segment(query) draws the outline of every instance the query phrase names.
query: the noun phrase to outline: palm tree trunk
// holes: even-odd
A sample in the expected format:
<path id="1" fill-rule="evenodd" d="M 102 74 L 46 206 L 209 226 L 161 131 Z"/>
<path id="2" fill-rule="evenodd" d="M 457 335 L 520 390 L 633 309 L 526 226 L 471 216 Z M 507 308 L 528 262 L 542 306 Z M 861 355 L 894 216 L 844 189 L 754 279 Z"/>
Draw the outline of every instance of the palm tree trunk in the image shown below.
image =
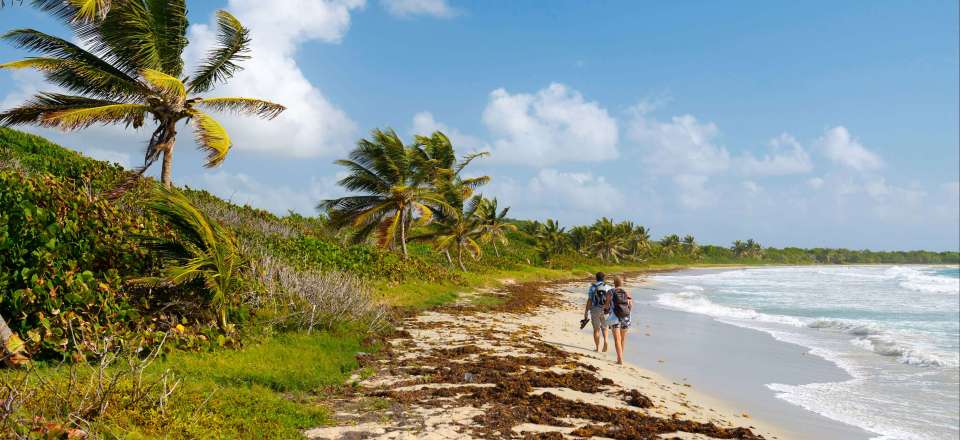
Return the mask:
<path id="1" fill-rule="evenodd" d="M 445 248 L 444 253 L 448 262 L 448 264 L 452 265 L 453 263 L 452 258 L 449 252 L 450 251 L 446 249 Z"/>
<path id="2" fill-rule="evenodd" d="M 467 272 L 467 271 L 463 262 L 462 255 L 462 247 L 458 247 L 458 257 L 457 259 L 460 267 L 463 272 Z"/>
<path id="3" fill-rule="evenodd" d="M 495 254 L 499 259 L 500 255 L 495 241 L 493 241 L 492 243 L 495 251 Z"/>
<path id="4" fill-rule="evenodd" d="M 408 257 L 408 253 L 406 241 L 406 217 L 407 213 L 406 208 L 402 208 L 400 214 L 400 238 L 403 256 L 404 260 Z"/>
<path id="5" fill-rule="evenodd" d="M 169 188 L 172 186 L 172 159 L 173 153 L 172 148 L 169 148 L 164 151 L 163 155 L 161 177 L 161 181 L 164 187 Z"/>

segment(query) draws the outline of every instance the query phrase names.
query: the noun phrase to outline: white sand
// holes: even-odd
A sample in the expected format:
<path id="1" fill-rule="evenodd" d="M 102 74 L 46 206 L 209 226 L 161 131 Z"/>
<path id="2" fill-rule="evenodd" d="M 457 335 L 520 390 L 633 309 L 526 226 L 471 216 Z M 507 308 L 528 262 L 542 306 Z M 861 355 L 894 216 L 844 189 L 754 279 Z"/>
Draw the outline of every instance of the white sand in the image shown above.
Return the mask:
<path id="1" fill-rule="evenodd" d="M 548 392 L 565 399 L 621 409 L 626 409 L 664 418 L 676 417 L 701 422 L 713 422 L 722 427 L 744 426 L 769 439 L 786 439 L 774 426 L 752 418 L 727 403 L 703 394 L 686 384 L 676 383 L 651 371 L 628 364 L 616 366 L 612 338 L 609 353 L 594 353 L 591 332 L 579 329 L 584 297 L 580 283 L 555 288 L 554 293 L 563 301 L 560 307 L 541 307 L 531 315 L 479 313 L 470 315 L 454 315 L 442 312 L 425 312 L 412 319 L 415 323 L 441 323 L 445 325 L 417 329 L 415 324 L 407 328 L 413 338 L 391 341 L 400 359 L 414 360 L 438 348 L 472 345 L 488 349 L 496 356 L 522 356 L 527 354 L 524 345 L 539 339 L 575 355 L 580 362 L 596 367 L 598 375 L 613 380 L 615 385 L 606 387 L 600 393 L 586 393 L 564 388 L 536 388 L 533 393 Z M 369 411 L 358 417 L 358 409 L 366 398 L 360 393 L 353 404 L 333 406 L 341 426 L 315 428 L 304 432 L 305 437 L 312 439 L 336 439 L 359 438 L 384 439 L 466 439 L 475 425 L 474 417 L 484 413 L 484 409 L 461 404 L 453 397 L 441 399 L 444 407 L 409 405 L 401 409 Z M 471 385 L 434 383 L 408 385 L 411 379 L 429 381 L 429 378 L 408 376 L 389 365 L 390 360 L 382 360 L 380 371 L 357 383 L 361 390 L 375 390 L 406 391 L 427 388 L 435 389 Z M 585 426 L 595 422 L 574 419 L 566 421 L 576 426 L 572 428 L 525 423 L 512 428 L 518 439 L 524 432 L 560 432 L 567 438 L 575 438 L 568 434 L 579 426 Z M 619 393 L 634 388 L 651 399 L 655 406 L 649 409 L 642 409 L 626 405 Z M 706 439 L 710 437 L 675 432 L 663 438 Z M 483 340 L 476 336 L 485 330 L 504 340 Z M 479 388 L 489 384 L 472 384 Z M 450 362 L 462 362 L 469 357 Z"/>

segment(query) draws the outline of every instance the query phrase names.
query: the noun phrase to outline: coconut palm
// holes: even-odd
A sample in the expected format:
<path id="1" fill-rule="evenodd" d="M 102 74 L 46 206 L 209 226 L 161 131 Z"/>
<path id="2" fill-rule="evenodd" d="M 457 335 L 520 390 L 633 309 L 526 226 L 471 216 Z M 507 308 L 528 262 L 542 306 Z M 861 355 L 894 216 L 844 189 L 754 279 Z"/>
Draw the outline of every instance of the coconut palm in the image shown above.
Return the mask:
<path id="1" fill-rule="evenodd" d="M 591 231 L 589 227 L 581 225 L 580 226 L 576 226 L 570 229 L 568 233 L 570 243 L 574 248 L 578 252 L 582 254 L 586 252 L 590 243 L 591 237 Z"/>
<path id="2" fill-rule="evenodd" d="M 414 165 L 422 180 L 431 182 L 439 191 L 449 187 L 456 187 L 471 190 L 471 194 L 461 195 L 462 199 L 467 199 L 472 195 L 472 191 L 490 181 L 490 176 L 483 176 L 468 178 L 463 178 L 460 173 L 475 159 L 488 156 L 486 152 L 469 154 L 460 159 L 456 157 L 455 151 L 449 138 L 440 131 L 435 131 L 430 137 L 417 135 L 412 149 Z"/>
<path id="3" fill-rule="evenodd" d="M 165 220 L 176 233 L 174 239 L 150 237 L 145 238 L 145 244 L 163 258 L 164 268 L 161 275 L 131 279 L 132 283 L 156 286 L 165 284 L 178 285 L 200 280 L 205 290 L 204 302 L 211 304 L 216 312 L 218 324 L 225 331 L 227 324 L 226 312 L 230 295 L 236 291 L 238 284 L 238 276 L 243 264 L 235 239 L 230 230 L 220 225 L 190 203 L 186 197 L 175 189 L 155 189 L 147 205 L 150 210 Z"/>
<path id="4" fill-rule="evenodd" d="M 569 238 L 566 233 L 565 228 L 560 226 L 558 221 L 552 219 L 548 219 L 545 223 L 537 223 L 538 225 L 535 237 L 537 240 L 537 248 L 544 259 L 549 259 L 551 256 L 561 254 L 566 251 L 569 245 Z"/>
<path id="5" fill-rule="evenodd" d="M 478 219 L 483 230 L 482 241 L 491 243 L 494 249 L 496 257 L 500 257 L 497 243 L 504 245 L 508 244 L 507 232 L 517 232 L 517 226 L 506 221 L 506 216 L 509 211 L 510 207 L 506 207 L 498 211 L 498 202 L 495 197 L 494 199 L 483 199 L 476 213 Z"/>
<path id="6" fill-rule="evenodd" d="M 592 253 L 605 262 L 610 261 L 619 262 L 626 249 L 626 240 L 618 226 L 609 218 L 603 217 L 594 224 L 591 228 L 592 235 L 590 249 Z"/>
<path id="7" fill-rule="evenodd" d="M 699 253 L 699 246 L 696 242 L 694 236 L 688 234 L 682 238 L 682 246 L 687 254 L 692 257 L 696 257 Z"/>
<path id="8" fill-rule="evenodd" d="M 338 182 L 348 190 L 363 194 L 322 201 L 317 207 L 329 215 L 331 225 L 339 229 L 348 226 L 354 228 L 353 240 L 361 243 L 376 232 L 377 242 L 380 247 L 389 247 L 398 241 L 404 257 L 408 257 L 407 240 L 410 228 L 427 224 L 431 221 L 435 210 L 448 214 L 454 212 L 445 196 L 433 189 L 415 167 L 413 153 L 392 129 L 384 130 L 374 129 L 370 140 L 362 139 L 346 160 L 337 160 L 337 164 L 346 167 L 350 174 Z"/>
<path id="9" fill-rule="evenodd" d="M 479 242 L 486 234 L 485 228 L 477 214 L 483 200 L 481 196 L 474 196 L 464 204 L 462 209 L 447 213 L 442 220 L 438 220 L 431 225 L 432 231 L 415 236 L 414 240 L 432 240 L 434 248 L 445 253 L 449 257 L 451 252 L 455 253 L 457 263 L 463 272 L 467 271 L 463 261 L 464 251 L 476 260 L 483 254 Z"/>
<path id="10" fill-rule="evenodd" d="M 681 241 L 680 237 L 676 234 L 671 234 L 666 236 L 660 240 L 660 244 L 662 252 L 666 255 L 671 256 L 675 255 L 680 250 L 681 246 Z"/>
<path id="11" fill-rule="evenodd" d="M 182 53 L 188 42 L 186 36 L 188 24 L 185 0 L 127 0 L 110 2 L 102 0 L 35 0 L 35 4 L 67 22 L 83 46 L 31 29 L 16 29 L 3 35 L 1 39 L 41 55 L 0 65 L 1 69 L 34 69 L 43 73 L 48 81 L 72 94 L 53 92 L 40 93 L 20 106 L 0 112 L 0 125 L 32 124 L 69 131 L 83 129 L 96 124 L 118 124 L 139 129 L 150 116 L 155 126 L 147 145 L 143 165 L 138 171 L 139 176 L 162 156 L 161 182 L 168 188 L 171 184 L 172 162 L 178 123 L 185 120 L 191 124 L 197 144 L 207 155 L 204 166 L 215 167 L 222 163 L 232 146 L 231 139 L 222 125 L 205 110 L 228 111 L 273 119 L 286 108 L 278 104 L 258 99 L 239 97 L 201 97 L 216 85 L 228 79 L 240 69 L 238 62 L 248 57 L 249 33 L 235 17 L 225 11 L 217 12 L 218 42 L 192 74 L 184 77 Z M 103 17 L 95 20 L 76 19 L 79 17 Z"/>

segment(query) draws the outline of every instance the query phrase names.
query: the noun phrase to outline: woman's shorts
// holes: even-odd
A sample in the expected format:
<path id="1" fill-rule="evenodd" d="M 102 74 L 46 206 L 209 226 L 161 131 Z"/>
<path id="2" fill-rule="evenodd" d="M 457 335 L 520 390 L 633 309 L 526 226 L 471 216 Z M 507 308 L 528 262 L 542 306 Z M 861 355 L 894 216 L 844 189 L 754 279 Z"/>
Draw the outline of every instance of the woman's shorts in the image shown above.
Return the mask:
<path id="1" fill-rule="evenodd" d="M 618 318 L 614 313 L 610 313 L 607 319 L 606 323 L 608 327 L 613 328 L 618 328 L 625 329 L 629 328 L 630 324 L 630 316 L 623 318 Z"/>

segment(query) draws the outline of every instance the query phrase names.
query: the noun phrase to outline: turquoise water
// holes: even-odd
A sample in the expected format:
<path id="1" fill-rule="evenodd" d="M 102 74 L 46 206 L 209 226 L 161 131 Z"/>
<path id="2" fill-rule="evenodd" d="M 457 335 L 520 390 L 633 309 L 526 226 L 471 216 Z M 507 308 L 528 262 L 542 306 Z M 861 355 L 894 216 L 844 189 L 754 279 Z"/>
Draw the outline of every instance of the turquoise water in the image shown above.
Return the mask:
<path id="1" fill-rule="evenodd" d="M 808 347 L 812 353 L 834 362 L 853 377 L 849 381 L 800 385 L 768 384 L 778 397 L 829 417 L 875 432 L 880 439 L 960 439 L 960 369 L 960 268 L 931 266 L 805 266 L 711 271 L 664 275 L 653 277 L 665 286 L 657 299 L 658 306 L 711 316 L 724 322 L 767 332 L 778 339 Z"/>

